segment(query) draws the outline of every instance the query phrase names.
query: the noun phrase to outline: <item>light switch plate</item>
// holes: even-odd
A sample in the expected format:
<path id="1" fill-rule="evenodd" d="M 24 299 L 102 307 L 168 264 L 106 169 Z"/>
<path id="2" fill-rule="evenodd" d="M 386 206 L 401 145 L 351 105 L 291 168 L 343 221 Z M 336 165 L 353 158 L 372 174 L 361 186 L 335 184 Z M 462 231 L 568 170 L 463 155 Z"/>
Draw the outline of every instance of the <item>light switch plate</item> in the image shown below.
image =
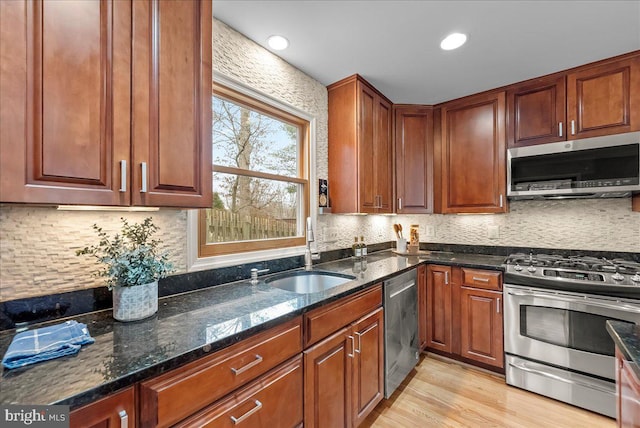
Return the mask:
<path id="1" fill-rule="evenodd" d="M 425 236 L 428 237 L 435 237 L 436 233 L 436 229 L 434 225 L 426 225 L 425 228 Z"/>

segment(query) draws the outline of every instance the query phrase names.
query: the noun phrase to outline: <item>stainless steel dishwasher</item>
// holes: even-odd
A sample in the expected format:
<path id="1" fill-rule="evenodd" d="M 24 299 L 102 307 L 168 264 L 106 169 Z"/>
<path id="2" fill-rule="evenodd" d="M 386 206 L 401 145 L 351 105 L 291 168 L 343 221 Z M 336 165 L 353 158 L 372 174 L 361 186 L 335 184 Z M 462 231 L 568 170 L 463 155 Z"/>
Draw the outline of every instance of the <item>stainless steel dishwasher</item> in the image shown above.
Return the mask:
<path id="1" fill-rule="evenodd" d="M 385 362 L 385 398 L 389 398 L 418 362 L 419 356 L 417 278 L 417 270 L 413 269 L 384 282 Z"/>

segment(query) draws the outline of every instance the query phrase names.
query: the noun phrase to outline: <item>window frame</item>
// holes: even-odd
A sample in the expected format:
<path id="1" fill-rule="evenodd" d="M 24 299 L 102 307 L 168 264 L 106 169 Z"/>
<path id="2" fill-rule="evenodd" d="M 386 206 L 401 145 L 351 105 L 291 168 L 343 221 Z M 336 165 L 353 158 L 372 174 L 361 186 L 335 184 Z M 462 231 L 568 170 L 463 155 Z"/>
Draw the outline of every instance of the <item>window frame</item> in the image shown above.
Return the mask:
<path id="1" fill-rule="evenodd" d="M 207 224 L 205 210 L 190 210 L 188 217 L 188 244 L 187 270 L 190 271 L 224 266 L 256 260 L 262 260 L 302 254 L 306 244 L 304 223 L 307 216 L 315 217 L 318 209 L 310 202 L 318 190 L 311 184 L 315 182 L 315 137 L 316 121 L 315 117 L 294 107 L 227 77 L 214 72 L 212 95 L 218 95 L 233 102 L 239 103 L 259 112 L 275 118 L 301 127 L 299 153 L 298 178 L 286 177 L 287 182 L 302 184 L 304 195 L 301 199 L 297 222 L 297 229 L 302 235 L 294 237 L 266 239 L 223 243 L 207 244 L 203 225 Z M 283 176 L 255 171 L 240 170 L 244 175 L 257 178 L 278 179 L 282 181 Z M 211 174 L 218 172 L 235 174 L 239 170 L 233 167 L 216 166 L 212 165 Z"/>

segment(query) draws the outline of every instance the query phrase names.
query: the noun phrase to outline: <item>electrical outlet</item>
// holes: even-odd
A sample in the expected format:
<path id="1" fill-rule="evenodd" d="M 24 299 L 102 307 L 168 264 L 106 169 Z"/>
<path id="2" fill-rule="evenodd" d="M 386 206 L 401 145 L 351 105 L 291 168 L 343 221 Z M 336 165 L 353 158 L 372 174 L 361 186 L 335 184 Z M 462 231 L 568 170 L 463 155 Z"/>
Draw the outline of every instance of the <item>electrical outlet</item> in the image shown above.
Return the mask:
<path id="1" fill-rule="evenodd" d="M 489 239 L 498 239 L 499 237 L 500 232 L 499 227 L 498 225 L 488 225 L 487 230 L 487 234 Z"/>
<path id="2" fill-rule="evenodd" d="M 323 229 L 324 239 L 324 243 L 334 243 L 338 241 L 338 229 L 333 227 L 326 227 Z"/>
<path id="3" fill-rule="evenodd" d="M 436 229 L 434 225 L 426 225 L 425 228 L 425 237 L 435 237 L 436 233 Z"/>

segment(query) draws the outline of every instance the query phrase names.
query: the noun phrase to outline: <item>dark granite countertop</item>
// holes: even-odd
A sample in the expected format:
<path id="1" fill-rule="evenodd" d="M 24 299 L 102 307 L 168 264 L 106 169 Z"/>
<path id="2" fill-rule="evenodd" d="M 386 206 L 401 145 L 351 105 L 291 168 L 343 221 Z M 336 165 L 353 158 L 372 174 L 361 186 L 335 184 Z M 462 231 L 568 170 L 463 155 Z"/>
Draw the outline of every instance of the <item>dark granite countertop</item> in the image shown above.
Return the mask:
<path id="1" fill-rule="evenodd" d="M 627 323 L 627 322 L 608 320 L 606 323 L 607 330 L 613 339 L 616 346 L 624 356 L 626 360 L 630 361 L 632 364 L 630 365 L 633 369 L 637 377 L 640 378 L 640 325 Z"/>
<path id="2" fill-rule="evenodd" d="M 124 387 L 167 371 L 221 349 L 315 308 L 373 285 L 424 262 L 500 270 L 505 257 L 469 254 L 434 252 L 418 257 L 395 256 L 390 250 L 368 255 L 365 263 L 344 259 L 314 266 L 314 270 L 322 270 L 354 275 L 356 279 L 324 292 L 302 295 L 269 286 L 264 281 L 268 276 L 260 278 L 259 284 L 253 285 L 248 281 L 238 281 L 160 299 L 158 313 L 152 317 L 139 322 L 121 323 L 113 320 L 110 309 L 73 317 L 77 321 L 86 324 L 95 340 L 94 344 L 83 346 L 79 354 L 48 361 L 13 370 L 3 370 L 0 380 L 0 402 L 4 404 L 65 404 L 75 408 L 95 400 Z M 8 331 L 0 335 L 0 355 L 4 355 L 16 331 Z M 62 320 L 31 326 L 35 328 L 57 323 Z"/>

